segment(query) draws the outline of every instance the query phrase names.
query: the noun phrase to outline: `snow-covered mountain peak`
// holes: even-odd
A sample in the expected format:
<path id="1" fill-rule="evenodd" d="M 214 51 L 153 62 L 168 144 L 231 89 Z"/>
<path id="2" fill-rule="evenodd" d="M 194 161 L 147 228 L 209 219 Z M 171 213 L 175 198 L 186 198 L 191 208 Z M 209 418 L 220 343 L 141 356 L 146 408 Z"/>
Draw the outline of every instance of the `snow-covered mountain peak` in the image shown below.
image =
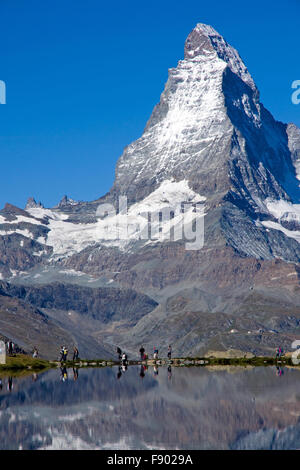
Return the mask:
<path id="1" fill-rule="evenodd" d="M 300 256 L 300 189 L 300 130 L 294 125 L 285 125 L 276 121 L 260 102 L 256 87 L 237 51 L 211 26 L 198 24 L 186 39 L 184 59 L 179 61 L 177 66 L 170 69 L 167 83 L 141 137 L 126 147 L 117 164 L 115 181 L 112 188 L 104 197 L 90 203 L 75 201 L 66 196 L 50 211 L 30 199 L 24 212 L 8 204 L 0 213 L 0 255 L 1 251 L 1 237 L 12 237 L 13 244 L 2 243 L 4 254 L 11 245 L 11 270 L 1 271 L 6 276 L 17 269 L 14 249 L 22 248 L 23 256 L 19 264 L 22 271 L 25 266 L 32 266 L 47 256 L 51 263 L 76 256 L 85 250 L 92 250 L 99 245 L 122 252 L 149 247 L 153 243 L 143 235 L 148 228 L 149 214 L 155 218 L 158 212 L 172 213 L 172 228 L 180 226 L 175 209 L 186 202 L 205 202 L 205 235 L 211 246 L 230 246 L 243 255 L 265 259 L 280 258 L 290 261 L 298 261 Z M 107 203 L 119 208 L 120 196 L 128 198 L 128 214 L 109 212 L 111 216 L 102 218 L 97 216 L 98 206 Z M 157 243 L 169 240 L 169 220 L 165 226 L 154 225 L 154 231 L 158 229 Z M 23 250 L 24 246 L 28 248 L 31 257 Z M 84 262 L 94 262 L 87 258 Z"/>
<path id="2" fill-rule="evenodd" d="M 233 73 L 237 74 L 241 79 L 255 91 L 257 92 L 257 89 L 251 76 L 236 49 L 229 45 L 226 41 L 215 29 L 208 25 L 200 23 L 199 22 L 186 39 L 184 56 L 185 60 L 201 60 L 204 56 L 208 56 L 212 59 L 218 58 L 224 61 L 229 66 Z"/>
<path id="3" fill-rule="evenodd" d="M 154 109 L 142 136 L 126 148 L 117 165 L 115 182 L 113 190 L 115 194 L 126 194 L 131 202 L 141 200 L 165 180 L 175 178 L 178 182 L 186 178 L 195 190 L 205 194 L 225 193 L 230 187 L 229 174 L 227 169 L 228 151 L 232 145 L 232 137 L 235 133 L 233 121 L 229 116 L 229 107 L 238 122 L 244 122 L 258 130 L 261 126 L 260 106 L 258 100 L 258 92 L 252 79 L 237 51 L 232 47 L 210 26 L 198 24 L 186 39 L 184 59 L 179 61 L 177 67 L 169 69 L 169 76 L 159 102 Z"/>

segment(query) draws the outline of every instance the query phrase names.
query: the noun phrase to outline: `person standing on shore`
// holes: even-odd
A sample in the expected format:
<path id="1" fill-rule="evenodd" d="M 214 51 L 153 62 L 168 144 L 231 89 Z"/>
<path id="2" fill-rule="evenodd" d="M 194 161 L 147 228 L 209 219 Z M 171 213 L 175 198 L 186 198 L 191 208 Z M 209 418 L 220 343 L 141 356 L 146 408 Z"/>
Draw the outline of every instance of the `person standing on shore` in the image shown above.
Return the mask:
<path id="1" fill-rule="evenodd" d="M 172 350 L 172 348 L 170 344 L 168 347 L 168 351 L 167 355 L 169 360 L 171 360 Z"/>
<path id="2" fill-rule="evenodd" d="M 63 346 L 61 346 L 60 351 L 60 362 L 64 361 L 63 360 L 64 350 Z"/>
<path id="3" fill-rule="evenodd" d="M 73 362 L 77 360 L 78 360 L 79 356 L 79 352 L 77 347 L 75 345 L 73 352 Z"/>
<path id="4" fill-rule="evenodd" d="M 60 352 L 61 356 L 60 358 L 60 362 L 66 361 L 67 360 L 68 350 L 65 346 L 62 346 Z"/>
<path id="5" fill-rule="evenodd" d="M 68 350 L 67 347 L 64 347 L 64 351 L 63 360 L 66 361 L 67 361 Z"/>
<path id="6" fill-rule="evenodd" d="M 117 348 L 117 352 L 119 360 L 123 359 L 122 358 L 122 351 L 118 346 Z"/>
<path id="7" fill-rule="evenodd" d="M 126 365 L 128 360 L 127 354 L 124 352 L 123 351 L 122 358 L 122 365 Z"/>
<path id="8" fill-rule="evenodd" d="M 8 354 L 11 355 L 13 354 L 13 345 L 12 341 L 9 341 L 8 344 Z"/>
<path id="9" fill-rule="evenodd" d="M 276 359 L 279 358 L 281 358 L 282 354 L 283 356 L 283 351 L 281 347 L 278 347 L 276 351 Z"/>
<path id="10" fill-rule="evenodd" d="M 145 350 L 143 346 L 141 346 L 140 351 L 139 349 L 141 361 L 142 360 L 144 359 Z"/>

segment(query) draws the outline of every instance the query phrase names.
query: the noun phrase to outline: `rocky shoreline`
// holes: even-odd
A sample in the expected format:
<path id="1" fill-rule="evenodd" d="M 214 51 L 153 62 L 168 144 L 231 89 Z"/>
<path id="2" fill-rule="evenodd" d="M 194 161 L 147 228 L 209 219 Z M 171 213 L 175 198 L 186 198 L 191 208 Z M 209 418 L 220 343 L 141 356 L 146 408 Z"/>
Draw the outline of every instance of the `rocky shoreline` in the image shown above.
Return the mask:
<path id="1" fill-rule="evenodd" d="M 155 360 L 151 359 L 145 360 L 128 360 L 124 366 L 134 366 L 141 365 L 153 367 L 160 366 L 185 367 L 200 366 L 239 366 L 246 367 L 250 366 L 255 367 L 268 366 L 287 367 L 298 367 L 295 360 L 289 354 L 278 359 L 273 357 L 260 356 L 248 357 L 212 357 L 194 358 L 190 357 L 184 358 L 176 358 L 169 360 L 164 358 Z M 64 362 L 35 359 L 21 355 L 7 358 L 6 364 L 0 365 L 0 374 L 5 373 L 10 373 L 16 375 L 25 371 L 29 373 L 46 371 L 47 369 L 64 367 L 69 368 L 97 368 L 118 366 L 122 365 L 122 361 L 96 359 L 92 360 L 64 361 Z"/>

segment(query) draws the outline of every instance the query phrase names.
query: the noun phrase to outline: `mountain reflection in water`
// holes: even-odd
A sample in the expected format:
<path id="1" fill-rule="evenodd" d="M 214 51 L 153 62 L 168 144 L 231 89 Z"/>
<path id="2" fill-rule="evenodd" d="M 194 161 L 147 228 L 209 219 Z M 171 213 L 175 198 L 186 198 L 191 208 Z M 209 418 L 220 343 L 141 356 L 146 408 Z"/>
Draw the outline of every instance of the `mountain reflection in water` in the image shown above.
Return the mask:
<path id="1" fill-rule="evenodd" d="M 274 367 L 246 368 L 155 367 L 131 366 L 96 369 L 59 369 L 21 379 L 2 378 L 0 382 L 0 449 L 271 449 L 291 449 L 300 448 L 300 370 Z"/>

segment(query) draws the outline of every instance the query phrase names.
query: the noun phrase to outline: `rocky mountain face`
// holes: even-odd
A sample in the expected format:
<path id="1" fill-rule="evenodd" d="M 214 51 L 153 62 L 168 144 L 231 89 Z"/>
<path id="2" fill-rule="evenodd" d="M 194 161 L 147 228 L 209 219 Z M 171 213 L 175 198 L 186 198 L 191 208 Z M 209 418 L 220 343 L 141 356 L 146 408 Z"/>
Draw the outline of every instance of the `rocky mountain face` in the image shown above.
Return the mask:
<path id="1" fill-rule="evenodd" d="M 297 337 L 300 318 L 299 276 L 300 236 L 300 130 L 294 125 L 277 122 L 261 103 L 256 85 L 238 53 L 225 39 L 210 26 L 198 24 L 186 40 L 183 59 L 172 69 L 159 102 L 155 107 L 142 136 L 127 147 L 117 163 L 115 182 L 110 192 L 98 200 L 90 202 L 77 202 L 65 196 L 55 208 L 47 209 L 30 199 L 24 211 L 8 204 L 0 213 L 0 275 L 11 295 L 20 298 L 20 289 L 24 289 L 26 302 L 46 309 L 61 326 L 69 324 L 69 318 L 57 317 L 57 313 L 70 309 L 82 316 L 84 308 L 100 322 L 92 337 L 96 344 L 112 347 L 118 344 L 133 352 L 141 341 L 149 348 L 158 342 L 164 350 L 170 342 L 178 354 L 201 354 L 212 348 L 223 350 L 231 347 L 262 353 L 271 353 L 280 342 L 288 348 L 293 338 Z M 198 223 L 204 230 L 204 244 L 196 249 L 187 246 L 187 227 L 194 230 Z M 132 302 L 134 312 L 123 307 Z M 65 304 L 62 300 L 62 283 L 65 288 Z M 84 296 L 90 301 L 81 303 Z"/>
<path id="2" fill-rule="evenodd" d="M 58 359 L 59 355 L 59 346 L 66 343 L 72 345 L 76 342 L 72 335 L 57 325 L 45 314 L 38 309 L 27 303 L 6 294 L 0 285 L 0 322 L 1 340 L 7 341 L 13 339 L 16 351 L 31 353 L 37 345 L 40 357 L 45 358 Z"/>

